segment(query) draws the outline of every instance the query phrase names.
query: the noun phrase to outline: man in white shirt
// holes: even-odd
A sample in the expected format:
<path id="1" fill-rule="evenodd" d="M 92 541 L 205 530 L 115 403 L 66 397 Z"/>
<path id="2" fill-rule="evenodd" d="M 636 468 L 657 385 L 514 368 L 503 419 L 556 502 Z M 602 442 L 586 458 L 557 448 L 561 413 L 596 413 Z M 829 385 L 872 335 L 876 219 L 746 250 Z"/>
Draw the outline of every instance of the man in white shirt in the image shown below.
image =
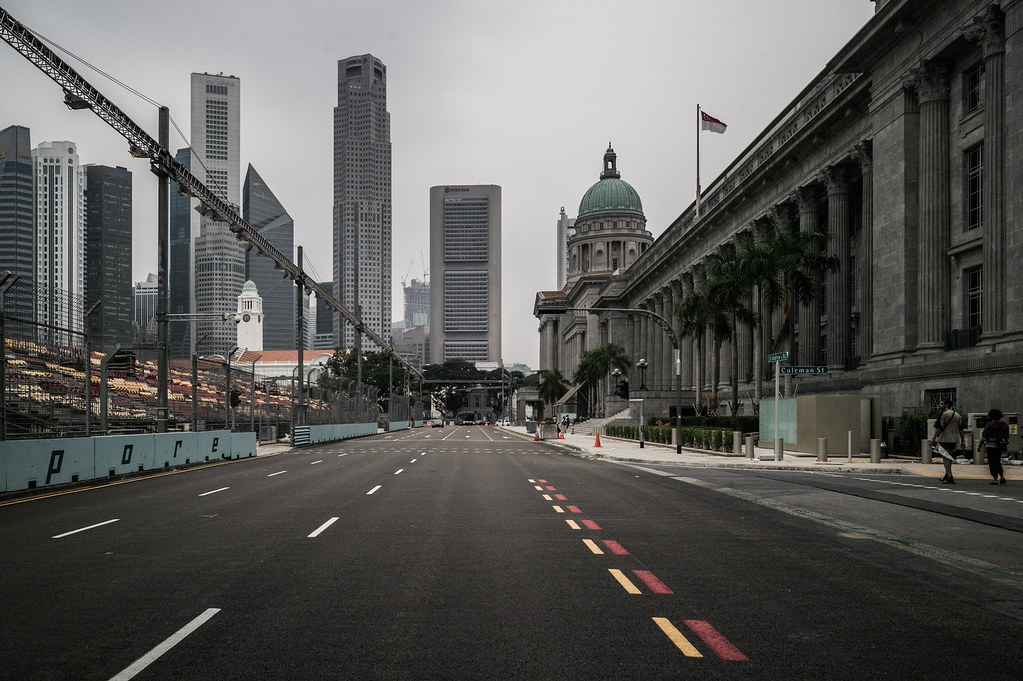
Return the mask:
<path id="1" fill-rule="evenodd" d="M 955 452 L 957 448 L 966 449 L 965 436 L 961 428 L 961 417 L 954 409 L 950 399 L 945 399 L 940 402 L 941 413 L 935 422 L 934 429 L 934 434 L 931 439 L 931 445 L 937 445 L 936 453 L 941 456 L 945 471 L 945 475 L 940 480 L 943 484 L 956 484 L 951 471 L 951 465 L 955 460 Z"/>

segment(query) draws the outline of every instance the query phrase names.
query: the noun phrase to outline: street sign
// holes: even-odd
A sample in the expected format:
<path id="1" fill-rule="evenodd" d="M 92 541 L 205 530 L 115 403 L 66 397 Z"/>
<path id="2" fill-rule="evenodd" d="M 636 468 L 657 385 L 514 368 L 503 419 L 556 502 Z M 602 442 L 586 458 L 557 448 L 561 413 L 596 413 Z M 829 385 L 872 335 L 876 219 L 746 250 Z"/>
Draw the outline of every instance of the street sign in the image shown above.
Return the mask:
<path id="1" fill-rule="evenodd" d="M 781 374 L 827 374 L 829 370 L 828 366 L 783 366 L 779 368 Z"/>
<path id="2" fill-rule="evenodd" d="M 769 362 L 774 362 L 783 361 L 788 359 L 789 353 L 786 351 L 777 353 L 771 354 L 767 357 Z"/>

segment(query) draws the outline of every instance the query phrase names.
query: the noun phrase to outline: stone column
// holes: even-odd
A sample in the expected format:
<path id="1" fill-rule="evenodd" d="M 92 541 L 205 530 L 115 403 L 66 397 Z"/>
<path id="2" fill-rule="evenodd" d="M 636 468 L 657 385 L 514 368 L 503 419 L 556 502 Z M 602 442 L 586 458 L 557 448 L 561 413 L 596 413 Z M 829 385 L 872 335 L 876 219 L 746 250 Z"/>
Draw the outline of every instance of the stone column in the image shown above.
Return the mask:
<path id="1" fill-rule="evenodd" d="M 873 305 L 872 283 L 873 255 L 873 219 L 872 148 L 870 141 L 859 143 L 854 152 L 854 158 L 859 162 L 862 179 L 860 253 L 857 259 L 860 266 L 857 307 L 859 311 L 859 339 L 858 348 L 862 363 L 868 361 L 872 352 L 873 327 L 872 323 Z"/>
<path id="2" fill-rule="evenodd" d="M 798 355 L 797 360 L 800 365 L 817 365 L 820 360 L 820 325 L 819 304 L 816 297 L 809 300 L 799 302 L 798 309 Z M 819 223 L 816 208 L 816 190 L 812 187 L 808 186 L 798 189 L 795 196 L 798 210 L 799 230 L 803 233 L 819 232 Z"/>
<path id="3" fill-rule="evenodd" d="M 694 372 L 694 384 L 699 398 L 701 393 L 706 392 L 709 370 L 708 360 L 710 349 L 707 342 L 707 330 L 700 330 L 698 342 L 694 342 L 693 360 Z M 692 276 L 694 291 L 700 291 L 703 287 L 705 279 L 700 267 L 695 267 Z M 698 403 L 697 407 L 701 408 L 702 404 Z"/>
<path id="4" fill-rule="evenodd" d="M 636 315 L 629 314 L 626 319 L 627 331 L 626 338 L 628 339 L 625 347 L 626 351 L 633 364 L 638 358 L 638 350 L 639 346 L 638 331 Z M 635 373 L 630 369 L 627 374 L 631 376 Z"/>
<path id="5" fill-rule="evenodd" d="M 947 250 L 950 242 L 949 147 L 949 87 L 945 68 L 926 60 L 916 72 L 914 81 L 920 104 L 920 174 L 919 197 L 920 211 L 917 325 L 918 329 L 917 349 L 941 349 L 944 344 L 944 334 L 949 327 L 949 309 L 950 301 Z"/>
<path id="6" fill-rule="evenodd" d="M 837 258 L 839 265 L 838 270 L 826 273 L 827 316 L 827 363 L 832 369 L 844 370 L 850 347 L 849 338 L 851 310 L 849 285 L 851 274 L 849 270 L 849 189 L 844 170 L 836 165 L 827 169 L 824 175 L 827 189 L 828 207 L 829 239 L 827 243 L 828 255 Z"/>
<path id="7" fill-rule="evenodd" d="M 982 16 L 975 18 L 975 28 L 971 33 L 981 44 L 984 61 L 984 147 L 983 228 L 984 232 L 983 251 L 983 280 L 982 319 L 983 339 L 988 340 L 998 337 L 1006 330 L 1006 290 L 1004 188 L 1005 184 L 1005 113 L 1004 72 L 1005 52 L 1004 17 L 997 7 L 990 5 Z"/>
<path id="8" fill-rule="evenodd" d="M 682 338 L 679 333 L 681 326 L 680 320 L 675 319 L 673 323 L 677 334 L 679 334 L 682 384 L 684 389 L 691 389 L 694 385 L 693 377 L 694 349 L 694 339 L 690 337 Z M 693 278 L 691 273 L 684 273 L 681 278 L 678 300 L 682 300 L 687 294 L 693 291 Z"/>
<path id="9" fill-rule="evenodd" d="M 661 390 L 668 390 L 672 384 L 672 379 L 674 375 L 673 359 L 674 355 L 670 340 L 664 329 L 658 327 L 658 336 L 661 347 L 660 353 L 662 368 L 661 373 Z M 670 323 L 672 302 L 672 293 L 670 284 L 666 284 L 661 291 L 661 316 Z"/>

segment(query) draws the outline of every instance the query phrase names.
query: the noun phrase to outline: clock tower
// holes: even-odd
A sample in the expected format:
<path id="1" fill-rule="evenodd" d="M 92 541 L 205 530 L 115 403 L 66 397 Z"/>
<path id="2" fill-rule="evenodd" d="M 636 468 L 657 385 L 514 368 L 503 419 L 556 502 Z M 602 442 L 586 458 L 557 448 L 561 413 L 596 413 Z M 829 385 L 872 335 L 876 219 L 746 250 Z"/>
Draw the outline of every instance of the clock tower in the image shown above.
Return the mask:
<path id="1" fill-rule="evenodd" d="M 239 319 L 237 331 L 237 343 L 239 347 L 251 351 L 261 351 L 263 347 L 263 322 L 262 299 L 259 295 L 253 281 L 246 281 L 238 298 L 237 313 Z"/>

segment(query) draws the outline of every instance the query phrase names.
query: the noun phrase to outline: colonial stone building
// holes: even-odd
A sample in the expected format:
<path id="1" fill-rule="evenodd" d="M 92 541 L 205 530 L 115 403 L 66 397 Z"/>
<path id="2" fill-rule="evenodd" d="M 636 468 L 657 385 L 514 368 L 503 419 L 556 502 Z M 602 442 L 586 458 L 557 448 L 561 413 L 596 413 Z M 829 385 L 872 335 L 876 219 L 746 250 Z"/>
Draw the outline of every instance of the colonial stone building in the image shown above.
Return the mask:
<path id="1" fill-rule="evenodd" d="M 633 360 L 647 359 L 647 402 L 666 415 L 674 401 L 675 363 L 666 333 L 649 317 L 608 312 L 547 314 L 544 307 L 644 308 L 669 319 L 676 301 L 703 284 L 699 264 L 710 255 L 733 248 L 742 236 L 764 241 L 772 229 L 823 230 L 830 235 L 826 248 L 841 264 L 823 279 L 820 296 L 799 308 L 789 364 L 828 366 L 828 375 L 792 378 L 787 394 L 880 394 L 884 415 L 933 406 L 942 396 L 952 396 L 965 411 L 1023 411 L 1023 129 L 1023 0 L 877 0 L 875 15 L 804 90 L 703 193 L 699 216 L 692 205 L 651 244 L 637 195 L 633 212 L 623 213 L 605 238 L 605 222 L 587 232 L 582 203 L 570 249 L 570 273 L 563 290 L 538 292 L 535 313 L 540 321 L 541 368 L 557 368 L 570 378 L 581 352 L 612 340 L 624 346 Z M 698 353 L 691 337 L 681 341 L 680 368 L 685 405 L 695 403 L 698 376 L 705 376 L 702 393 L 717 393 L 724 404 L 730 398 L 731 347 L 721 346 L 719 385 L 710 385 L 710 342 Z M 750 411 L 754 368 L 752 327 L 737 332 L 738 382 L 743 411 Z M 764 353 L 770 352 L 782 316 L 778 313 L 764 325 Z M 763 393 L 774 391 L 769 379 Z"/>

